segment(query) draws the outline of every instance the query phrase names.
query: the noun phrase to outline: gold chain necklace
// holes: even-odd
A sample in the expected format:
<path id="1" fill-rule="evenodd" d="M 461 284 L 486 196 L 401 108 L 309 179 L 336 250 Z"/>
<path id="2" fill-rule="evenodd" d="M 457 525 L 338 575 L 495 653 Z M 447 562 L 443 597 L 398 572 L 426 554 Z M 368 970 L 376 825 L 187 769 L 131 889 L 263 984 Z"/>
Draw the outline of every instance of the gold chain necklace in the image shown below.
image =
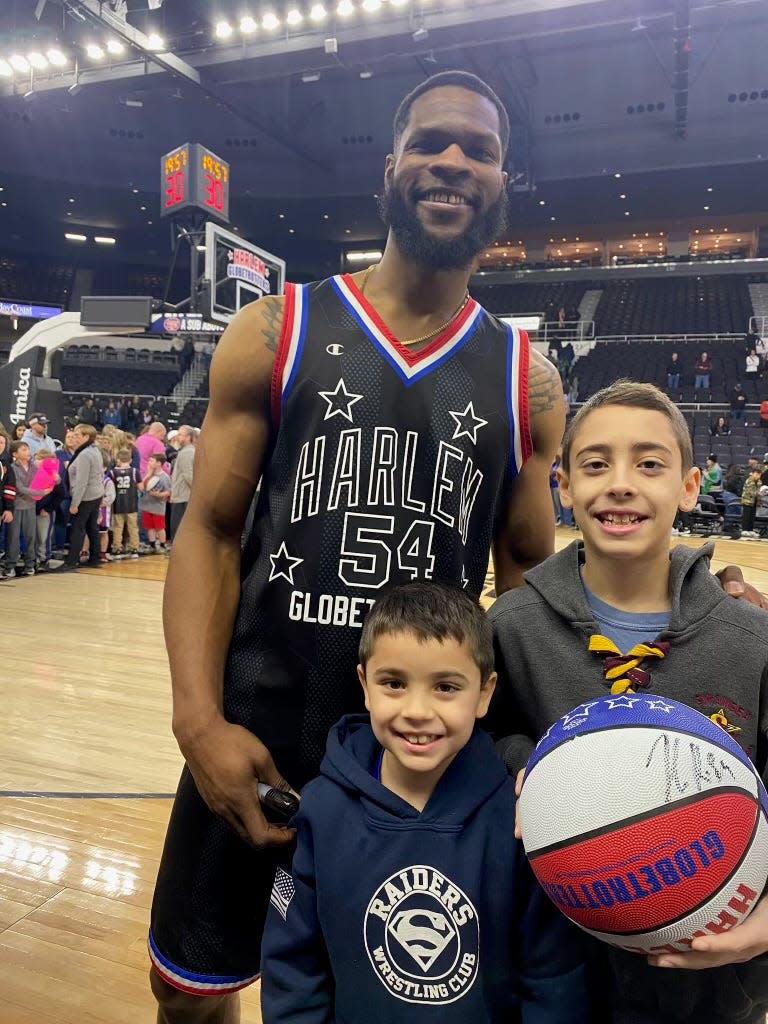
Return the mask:
<path id="1" fill-rule="evenodd" d="M 438 335 L 444 331 L 462 311 L 467 304 L 470 298 L 468 290 L 467 290 L 464 297 L 459 305 L 450 317 L 441 325 L 427 333 L 419 337 L 411 339 L 398 339 L 401 345 L 408 347 L 416 345 Z M 373 264 L 367 268 L 361 281 L 360 290 L 361 294 L 365 295 L 365 289 L 369 279 L 377 264 Z"/>

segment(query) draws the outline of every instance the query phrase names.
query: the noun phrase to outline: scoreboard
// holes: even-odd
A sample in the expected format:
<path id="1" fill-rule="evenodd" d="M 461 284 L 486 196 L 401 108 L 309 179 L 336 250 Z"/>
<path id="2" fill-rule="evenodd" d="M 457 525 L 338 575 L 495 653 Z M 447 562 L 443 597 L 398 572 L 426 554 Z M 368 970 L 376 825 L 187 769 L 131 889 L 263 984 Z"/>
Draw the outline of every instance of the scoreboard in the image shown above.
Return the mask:
<path id="1" fill-rule="evenodd" d="M 230 165 L 199 143 L 184 143 L 161 158 L 161 216 L 169 216 L 188 208 L 199 209 L 225 223 L 229 222 Z"/>

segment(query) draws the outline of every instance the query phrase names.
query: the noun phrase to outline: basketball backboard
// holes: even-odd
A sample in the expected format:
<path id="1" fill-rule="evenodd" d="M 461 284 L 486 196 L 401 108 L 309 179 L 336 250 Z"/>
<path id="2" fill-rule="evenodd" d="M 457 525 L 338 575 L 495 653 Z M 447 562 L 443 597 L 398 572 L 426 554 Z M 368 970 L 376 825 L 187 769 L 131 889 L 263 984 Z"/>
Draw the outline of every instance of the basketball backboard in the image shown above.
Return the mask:
<path id="1" fill-rule="evenodd" d="M 206 290 L 210 297 L 203 312 L 206 317 L 215 322 L 227 324 L 243 306 L 266 295 L 283 294 L 286 266 L 285 261 L 208 220 L 205 229 L 205 260 L 204 277 L 207 283 Z"/>

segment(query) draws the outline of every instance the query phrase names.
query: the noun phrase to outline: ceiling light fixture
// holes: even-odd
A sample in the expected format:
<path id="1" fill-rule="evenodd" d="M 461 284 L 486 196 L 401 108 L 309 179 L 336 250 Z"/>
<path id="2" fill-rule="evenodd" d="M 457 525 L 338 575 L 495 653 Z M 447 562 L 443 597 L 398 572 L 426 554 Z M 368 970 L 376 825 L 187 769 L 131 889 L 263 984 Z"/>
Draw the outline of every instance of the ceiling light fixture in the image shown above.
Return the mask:
<path id="1" fill-rule="evenodd" d="M 125 45 L 117 39 L 111 38 L 106 42 L 106 47 L 109 53 L 113 55 L 120 55 L 125 52 Z"/>
<path id="2" fill-rule="evenodd" d="M 214 33 L 217 39 L 223 40 L 228 39 L 233 33 L 233 28 L 231 24 L 224 19 L 222 19 L 216 22 Z"/>
<path id="3" fill-rule="evenodd" d="M 28 72 L 30 69 L 30 65 L 26 58 L 18 54 L 14 54 L 9 58 L 9 62 L 13 69 L 22 73 Z"/>
<path id="4" fill-rule="evenodd" d="M 336 8 L 336 14 L 343 18 L 353 14 L 355 9 L 352 0 L 340 0 Z"/>
<path id="5" fill-rule="evenodd" d="M 245 15 L 240 19 L 239 26 L 240 32 L 247 35 L 257 31 L 258 25 L 255 19 L 249 15 Z"/>
<path id="6" fill-rule="evenodd" d="M 306 84 L 313 83 L 319 81 L 321 77 L 319 73 L 312 72 L 302 74 L 301 81 Z M 280 218 L 284 220 L 284 214 L 279 214 Z"/>
<path id="7" fill-rule="evenodd" d="M 147 41 L 147 46 L 149 50 L 156 51 L 163 51 L 165 48 L 165 41 L 156 31 L 149 34 Z"/>
<path id="8" fill-rule="evenodd" d="M 65 238 L 70 241 L 83 242 L 87 241 L 87 236 L 82 234 L 67 232 L 65 234 Z"/>
<path id="9" fill-rule="evenodd" d="M 116 238 L 109 236 L 94 236 L 94 240 L 97 244 L 108 245 L 112 245 L 116 244 Z"/>
<path id="10" fill-rule="evenodd" d="M 100 60 L 105 56 L 103 48 L 97 44 L 91 43 L 86 46 L 86 53 L 91 59 Z"/>
<path id="11" fill-rule="evenodd" d="M 52 66 L 57 67 L 62 67 L 67 65 L 69 61 L 67 56 L 60 50 L 56 48 L 52 48 L 47 51 L 47 57 Z"/>
<path id="12" fill-rule="evenodd" d="M 301 12 L 298 8 L 291 8 L 286 15 L 286 22 L 289 26 L 294 27 L 300 25 L 303 20 L 303 16 Z"/>
<path id="13" fill-rule="evenodd" d="M 273 31 L 280 27 L 280 20 L 274 12 L 275 11 L 266 11 L 263 16 L 261 23 L 263 28 L 268 31 Z"/>
<path id="14" fill-rule="evenodd" d="M 382 4 L 381 0 L 362 0 L 362 7 L 366 12 L 370 13 L 374 13 L 381 9 Z"/>
<path id="15" fill-rule="evenodd" d="M 318 3 L 313 4 L 310 10 L 309 16 L 312 21 L 316 23 L 319 23 L 327 19 L 328 13 L 323 3 Z"/>
<path id="16" fill-rule="evenodd" d="M 0 77 L 13 77 L 13 69 L 9 63 L 4 59 L 0 59 Z"/>
<path id="17" fill-rule="evenodd" d="M 37 70 L 45 70 L 48 66 L 48 61 L 44 55 L 36 51 L 27 54 L 27 59 L 30 65 Z"/>

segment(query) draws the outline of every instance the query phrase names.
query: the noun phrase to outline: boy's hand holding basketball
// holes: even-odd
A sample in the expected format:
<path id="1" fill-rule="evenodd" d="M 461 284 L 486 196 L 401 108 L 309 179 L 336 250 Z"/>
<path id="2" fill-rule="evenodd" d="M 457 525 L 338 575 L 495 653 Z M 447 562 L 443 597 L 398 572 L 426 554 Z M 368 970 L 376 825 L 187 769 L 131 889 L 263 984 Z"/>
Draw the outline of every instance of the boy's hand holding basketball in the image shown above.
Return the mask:
<path id="1" fill-rule="evenodd" d="M 268 822 L 261 809 L 257 791 L 257 782 L 264 782 L 273 787 L 283 790 L 291 789 L 278 771 L 269 752 L 262 742 L 247 729 L 228 722 L 219 715 L 210 722 L 191 739 L 177 738 L 200 794 L 212 811 L 224 819 L 244 841 L 257 848 L 289 844 L 294 838 L 295 830 Z"/>
<path id="2" fill-rule="evenodd" d="M 654 955 L 648 957 L 648 961 L 652 966 L 690 969 L 699 970 L 746 962 L 768 952 L 768 896 L 764 896 L 747 919 L 741 924 L 720 934 L 694 939 L 692 951 L 687 953 Z"/>

